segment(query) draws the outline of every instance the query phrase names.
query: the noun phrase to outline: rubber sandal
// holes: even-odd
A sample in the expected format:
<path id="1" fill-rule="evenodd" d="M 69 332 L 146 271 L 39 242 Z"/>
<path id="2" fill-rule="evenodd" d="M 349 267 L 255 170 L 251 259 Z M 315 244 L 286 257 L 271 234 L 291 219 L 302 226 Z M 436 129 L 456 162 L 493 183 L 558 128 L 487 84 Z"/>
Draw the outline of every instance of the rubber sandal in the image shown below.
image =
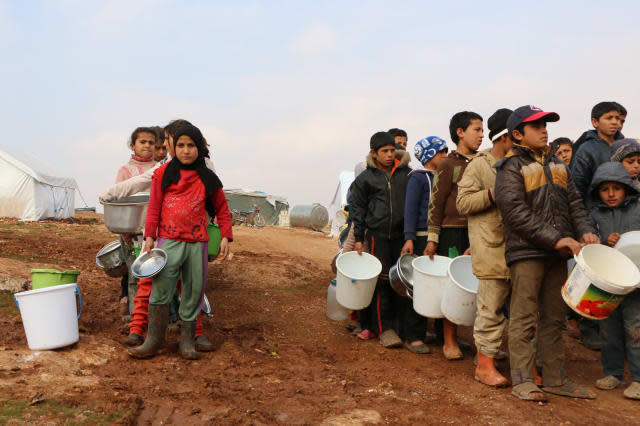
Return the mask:
<path id="1" fill-rule="evenodd" d="M 596 382 L 596 386 L 598 389 L 605 390 L 612 390 L 616 388 L 621 384 L 621 380 L 620 380 L 616 377 L 612 375 L 609 375 L 605 377 L 597 380 Z"/>
<path id="2" fill-rule="evenodd" d="M 375 333 L 370 330 L 366 329 L 364 330 L 363 330 L 359 333 L 357 335 L 358 338 L 362 340 L 368 340 L 373 339 L 377 337 Z"/>
<path id="3" fill-rule="evenodd" d="M 427 354 L 431 353 L 430 347 L 423 343 L 419 345 L 413 345 L 409 342 L 408 341 L 404 343 L 405 348 L 414 353 L 419 354 Z"/>
<path id="4" fill-rule="evenodd" d="M 536 385 L 532 382 L 525 382 L 517 385 L 513 387 L 512 394 L 521 400 L 529 401 L 542 402 L 546 402 L 547 399 L 542 390 Z M 536 397 L 531 396 L 536 392 L 540 396 Z"/>
<path id="5" fill-rule="evenodd" d="M 574 382 L 569 380 L 562 385 L 557 387 L 545 386 L 541 388 L 544 392 L 556 395 L 569 397 L 583 399 L 595 399 L 596 397 L 595 393 L 592 392 L 586 388 L 580 386 Z"/>
<path id="6" fill-rule="evenodd" d="M 632 384 L 626 389 L 625 390 L 623 394 L 624 397 L 629 399 L 640 400 L 640 383 L 636 382 L 632 382 Z"/>

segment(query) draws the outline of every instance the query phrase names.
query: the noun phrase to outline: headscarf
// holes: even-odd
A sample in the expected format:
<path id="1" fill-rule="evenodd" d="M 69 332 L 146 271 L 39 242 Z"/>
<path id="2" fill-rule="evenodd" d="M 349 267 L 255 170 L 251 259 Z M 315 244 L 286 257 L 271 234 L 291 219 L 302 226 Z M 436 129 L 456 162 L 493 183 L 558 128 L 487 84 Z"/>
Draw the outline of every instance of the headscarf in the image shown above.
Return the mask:
<path id="1" fill-rule="evenodd" d="M 212 219 L 216 216 L 215 208 L 210 199 L 212 194 L 223 186 L 222 183 L 216 174 L 206 166 L 205 162 L 206 144 L 200 130 L 195 126 L 188 124 L 184 124 L 177 128 L 173 137 L 174 150 L 180 136 L 185 135 L 190 137 L 194 142 L 198 150 L 198 156 L 193 163 L 186 165 L 181 163 L 177 156 L 171 159 L 165 170 L 162 181 L 162 190 L 164 191 L 169 185 L 178 183 L 180 179 L 180 170 L 196 170 L 201 180 L 205 187 L 205 207 L 207 212 Z"/>
<path id="2" fill-rule="evenodd" d="M 430 136 L 420 140 L 415 144 L 414 149 L 414 154 L 417 159 L 423 165 L 429 161 L 438 153 L 443 150 L 448 150 L 445 140 L 440 138 L 436 136 Z"/>

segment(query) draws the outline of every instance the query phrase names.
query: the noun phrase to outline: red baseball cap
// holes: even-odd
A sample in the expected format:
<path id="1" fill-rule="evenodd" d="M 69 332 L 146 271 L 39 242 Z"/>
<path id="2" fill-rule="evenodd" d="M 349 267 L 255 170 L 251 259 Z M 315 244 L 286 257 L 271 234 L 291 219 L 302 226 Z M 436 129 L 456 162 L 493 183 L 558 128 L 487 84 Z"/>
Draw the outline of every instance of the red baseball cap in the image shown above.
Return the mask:
<path id="1" fill-rule="evenodd" d="M 532 122 L 544 119 L 545 122 L 557 122 L 560 118 L 558 114 L 554 112 L 544 112 L 541 108 L 531 105 L 526 105 L 518 108 L 510 115 L 507 121 L 507 126 L 509 131 L 509 135 L 511 135 L 513 130 L 517 128 L 520 124 Z"/>

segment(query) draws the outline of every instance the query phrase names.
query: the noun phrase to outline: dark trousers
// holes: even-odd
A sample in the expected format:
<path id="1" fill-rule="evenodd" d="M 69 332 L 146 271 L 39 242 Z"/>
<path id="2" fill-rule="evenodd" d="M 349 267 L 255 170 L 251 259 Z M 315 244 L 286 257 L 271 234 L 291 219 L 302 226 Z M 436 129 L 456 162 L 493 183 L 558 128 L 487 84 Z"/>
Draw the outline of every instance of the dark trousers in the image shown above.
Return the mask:
<path id="1" fill-rule="evenodd" d="M 388 277 L 389 268 L 396 263 L 402 249 L 404 242 L 403 237 L 391 239 L 367 232 L 365 236 L 366 241 L 370 249 L 370 254 L 374 255 L 382 264 L 382 271 L 377 281 L 376 288 L 371 304 L 358 312 L 358 318 L 362 329 L 369 329 L 379 334 L 394 327 L 397 312 L 398 300 L 401 297 L 391 288 Z"/>
<path id="2" fill-rule="evenodd" d="M 635 290 L 626 296 L 618 307 L 613 311 L 609 317 L 599 323 L 604 342 L 601 353 L 604 375 L 613 375 L 622 380 L 624 373 L 625 357 L 628 362 L 632 380 L 640 383 L 640 290 Z"/>
<path id="3" fill-rule="evenodd" d="M 416 313 L 413 307 L 413 300 L 407 297 L 400 297 L 398 300 L 398 314 L 396 320 L 396 329 L 399 336 L 404 340 L 411 342 L 425 339 L 427 327 L 427 318 Z M 427 236 L 416 237 L 414 244 L 414 254 L 421 257 L 427 245 Z"/>

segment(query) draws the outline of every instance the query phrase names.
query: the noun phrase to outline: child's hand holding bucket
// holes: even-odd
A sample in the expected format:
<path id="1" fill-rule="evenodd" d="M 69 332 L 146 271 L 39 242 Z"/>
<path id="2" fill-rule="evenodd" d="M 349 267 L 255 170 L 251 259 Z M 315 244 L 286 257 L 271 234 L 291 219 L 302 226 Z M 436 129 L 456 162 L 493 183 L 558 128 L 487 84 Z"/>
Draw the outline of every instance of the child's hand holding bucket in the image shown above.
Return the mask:
<path id="1" fill-rule="evenodd" d="M 568 237 L 563 237 L 555 244 L 554 248 L 555 250 L 569 254 L 576 255 L 581 251 L 581 245 L 575 239 Z"/>
<path id="2" fill-rule="evenodd" d="M 587 233 L 582 236 L 581 241 L 582 243 L 586 245 L 591 244 L 600 244 L 600 240 L 598 236 L 593 233 Z"/>

